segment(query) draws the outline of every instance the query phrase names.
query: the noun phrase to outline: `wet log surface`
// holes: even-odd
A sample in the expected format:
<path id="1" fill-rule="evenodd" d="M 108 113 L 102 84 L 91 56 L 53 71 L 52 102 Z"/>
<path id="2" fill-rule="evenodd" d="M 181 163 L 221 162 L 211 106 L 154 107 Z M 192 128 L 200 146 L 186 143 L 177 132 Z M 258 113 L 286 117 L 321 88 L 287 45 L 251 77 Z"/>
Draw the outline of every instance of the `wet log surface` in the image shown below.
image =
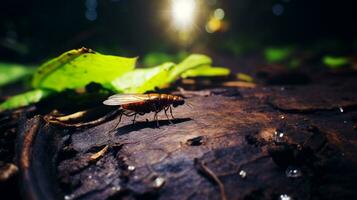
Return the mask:
<path id="1" fill-rule="evenodd" d="M 160 126 L 158 129 L 152 115 L 139 116 L 133 125 L 130 117 L 124 117 L 116 130 L 118 117 L 111 117 L 105 122 L 91 127 L 71 128 L 48 122 L 45 116 L 30 111 L 26 114 L 10 115 L 17 120 L 19 126 L 16 145 L 16 165 L 20 174 L 1 182 L 3 191 L 7 188 L 19 188 L 12 182 L 19 180 L 23 198 L 28 199 L 209 199 L 277 199 L 288 196 L 294 199 L 356 199 L 357 171 L 357 75 L 325 74 L 321 76 L 312 77 L 313 81 L 305 85 L 258 85 L 253 88 L 209 88 L 204 92 L 193 94 L 185 100 L 194 107 L 182 106 L 174 109 L 175 118 L 172 125 L 163 113 L 159 114 Z M 14 155 L 12 148 L 15 142 L 14 127 L 6 131 L 0 142 L 9 146 L 1 146 L 1 163 L 14 163 L 11 157 L 4 155 Z M 11 121 L 9 117 L 2 120 Z"/>

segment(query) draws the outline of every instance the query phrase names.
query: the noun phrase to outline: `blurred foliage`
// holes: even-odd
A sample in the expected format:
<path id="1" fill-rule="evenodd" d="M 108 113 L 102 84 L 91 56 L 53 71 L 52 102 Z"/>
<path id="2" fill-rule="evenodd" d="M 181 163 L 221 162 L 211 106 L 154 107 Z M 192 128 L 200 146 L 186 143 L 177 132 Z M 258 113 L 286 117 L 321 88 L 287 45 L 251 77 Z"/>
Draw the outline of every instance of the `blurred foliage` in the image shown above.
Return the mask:
<path id="1" fill-rule="evenodd" d="M 100 54 L 89 49 L 83 48 L 76 50 L 71 50 L 45 63 L 37 69 L 32 80 L 32 85 L 35 90 L 17 95 L 0 104 L 0 111 L 29 105 L 29 104 L 38 102 L 42 99 L 54 93 L 63 91 L 67 89 L 78 89 L 83 88 L 90 83 L 95 83 L 99 84 L 103 87 L 117 93 L 143 93 L 157 89 L 167 87 L 181 77 L 206 76 L 210 76 L 225 75 L 229 74 L 229 70 L 224 68 L 215 68 L 211 67 L 212 61 L 208 56 L 196 54 L 192 54 L 178 64 L 171 62 L 167 62 L 156 67 L 140 69 L 135 69 L 136 58 L 127 58 Z"/>
<path id="2" fill-rule="evenodd" d="M 176 54 L 170 54 L 162 52 L 154 52 L 146 54 L 143 58 L 142 62 L 143 66 L 148 67 L 152 66 L 156 66 L 163 63 L 168 62 L 179 62 L 188 56 L 190 55 L 186 52 L 182 51 Z"/>
<path id="3" fill-rule="evenodd" d="M 288 66 L 290 69 L 294 69 L 298 68 L 301 64 L 301 60 L 297 58 L 294 58 L 290 60 Z"/>
<path id="4" fill-rule="evenodd" d="M 252 78 L 250 75 L 243 73 L 237 73 L 236 76 L 239 80 L 247 82 L 254 82 L 253 76 Z"/>
<path id="5" fill-rule="evenodd" d="M 16 95 L 10 98 L 1 104 L 0 105 L 0 111 L 16 108 L 27 106 L 31 104 L 36 103 L 43 99 L 44 98 L 48 97 L 49 95 L 53 93 L 53 91 L 46 90 L 42 89 L 37 89 Z"/>
<path id="6" fill-rule="evenodd" d="M 322 59 L 323 64 L 329 68 L 332 69 L 336 69 L 340 68 L 349 64 L 349 59 L 345 57 L 329 56 L 324 56 Z"/>
<path id="7" fill-rule="evenodd" d="M 266 61 L 270 64 L 276 63 L 283 64 L 289 69 L 292 70 L 299 68 L 302 62 L 302 59 L 296 55 L 296 48 L 295 48 L 291 46 L 286 46 L 284 47 L 269 47 L 264 50 L 264 56 Z"/>
<path id="8" fill-rule="evenodd" d="M 257 39 L 253 39 L 253 38 L 241 35 L 239 38 L 235 38 L 223 39 L 225 40 L 219 42 L 219 44 L 218 48 L 224 51 L 232 54 L 236 56 L 239 56 L 245 53 L 259 49 L 259 43 Z"/>
<path id="9" fill-rule="evenodd" d="M 4 85 L 12 83 L 17 81 L 25 77 L 27 77 L 31 75 L 34 71 L 34 69 L 29 67 L 17 64 L 11 63 L 4 63 L 0 62 L 0 86 L 4 86 Z"/>
<path id="10" fill-rule="evenodd" d="M 264 55 L 267 62 L 272 63 L 281 62 L 287 59 L 291 56 L 294 51 L 294 49 L 290 47 L 268 47 L 270 48 L 266 48 L 264 52 Z"/>
<path id="11" fill-rule="evenodd" d="M 181 77 L 184 78 L 196 77 L 201 76 L 201 77 L 214 76 L 224 76 L 229 75 L 230 71 L 229 69 L 221 67 L 212 67 L 208 65 L 204 65 L 193 69 L 191 69 L 183 73 L 182 73 Z"/>

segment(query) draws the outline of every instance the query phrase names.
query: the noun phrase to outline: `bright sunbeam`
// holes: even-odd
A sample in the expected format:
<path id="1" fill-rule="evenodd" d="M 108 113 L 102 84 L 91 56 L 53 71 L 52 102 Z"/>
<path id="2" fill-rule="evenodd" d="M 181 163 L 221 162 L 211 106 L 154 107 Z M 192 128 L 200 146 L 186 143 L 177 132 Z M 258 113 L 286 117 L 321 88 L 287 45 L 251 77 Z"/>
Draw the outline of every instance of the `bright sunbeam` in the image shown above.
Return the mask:
<path id="1" fill-rule="evenodd" d="M 171 13 L 175 27 L 180 30 L 183 31 L 188 29 L 191 28 L 194 22 L 196 6 L 196 4 L 195 0 L 171 0 Z"/>

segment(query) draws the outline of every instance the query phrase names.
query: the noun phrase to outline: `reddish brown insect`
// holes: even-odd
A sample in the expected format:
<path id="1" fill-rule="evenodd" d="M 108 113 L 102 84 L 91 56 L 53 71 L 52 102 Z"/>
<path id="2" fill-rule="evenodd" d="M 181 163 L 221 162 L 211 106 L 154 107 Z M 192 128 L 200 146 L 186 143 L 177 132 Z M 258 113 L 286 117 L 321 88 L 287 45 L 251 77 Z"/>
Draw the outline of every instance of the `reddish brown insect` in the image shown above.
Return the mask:
<path id="1" fill-rule="evenodd" d="M 172 106 L 175 107 L 182 105 L 186 102 L 182 97 L 168 94 L 150 93 L 152 94 L 118 94 L 111 96 L 103 102 L 103 104 L 113 106 L 120 106 L 125 111 L 129 111 L 129 113 L 125 112 L 122 112 L 123 115 L 130 116 L 134 116 L 134 123 L 137 115 L 137 114 L 142 115 L 147 114 L 145 113 L 155 112 L 154 119 L 157 123 L 157 126 L 159 126 L 157 114 L 161 111 L 164 110 L 166 116 L 168 120 L 172 123 L 167 115 L 167 111 L 169 110 L 172 118 L 174 119 L 172 112 Z M 120 122 L 122 115 L 120 115 Z"/>

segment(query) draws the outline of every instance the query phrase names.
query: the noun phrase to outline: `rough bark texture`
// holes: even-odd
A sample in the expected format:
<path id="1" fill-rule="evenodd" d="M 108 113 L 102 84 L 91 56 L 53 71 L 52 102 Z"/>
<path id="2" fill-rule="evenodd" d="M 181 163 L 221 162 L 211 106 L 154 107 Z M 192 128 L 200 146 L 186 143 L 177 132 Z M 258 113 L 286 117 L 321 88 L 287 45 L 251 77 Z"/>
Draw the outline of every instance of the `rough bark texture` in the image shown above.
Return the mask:
<path id="1" fill-rule="evenodd" d="M 194 107 L 182 106 L 174 109 L 175 119 L 171 125 L 162 111 L 159 116 L 160 129 L 156 127 L 156 123 L 151 114 L 138 117 L 136 123 L 132 124 L 132 118 L 124 117 L 117 129 L 114 129 L 119 117 L 106 118 L 109 121 L 91 127 L 77 128 L 64 127 L 59 124 L 48 123 L 43 116 L 23 115 L 20 125 L 17 147 L 17 161 L 24 198 L 33 199 L 141 199 L 145 198 L 160 199 L 277 199 L 287 195 L 294 199 L 356 199 L 357 161 L 357 134 L 356 130 L 357 116 L 357 83 L 355 75 L 328 74 L 313 81 L 307 85 L 258 86 L 254 88 L 228 88 L 210 89 L 186 99 Z M 3 162 L 11 163 L 11 158 L 2 157 Z M 8 148 L 2 146 L 0 153 Z"/>

